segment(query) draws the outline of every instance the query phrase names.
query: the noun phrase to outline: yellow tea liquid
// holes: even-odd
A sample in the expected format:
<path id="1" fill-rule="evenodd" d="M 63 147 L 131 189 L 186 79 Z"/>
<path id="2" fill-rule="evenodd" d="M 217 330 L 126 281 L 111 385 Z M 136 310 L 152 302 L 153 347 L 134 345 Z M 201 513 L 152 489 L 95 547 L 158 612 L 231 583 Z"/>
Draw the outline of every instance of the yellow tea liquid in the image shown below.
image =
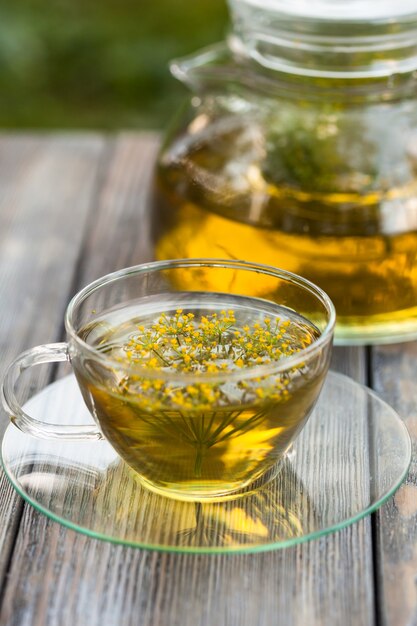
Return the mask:
<path id="1" fill-rule="evenodd" d="M 336 340 L 342 343 L 390 340 L 393 335 L 398 339 L 417 336 L 417 181 L 413 178 L 400 187 L 362 192 L 360 174 L 350 173 L 352 191 L 332 193 L 314 189 L 314 177 L 310 181 L 310 190 L 304 190 L 295 184 L 268 182 L 268 169 L 263 163 L 265 146 L 248 127 L 229 130 L 226 123 L 225 130 L 197 140 L 185 142 L 180 139 L 162 154 L 155 186 L 156 255 L 158 259 L 202 257 L 241 259 L 270 265 L 288 270 L 310 279 L 329 294 L 337 310 Z M 291 156 L 296 162 L 298 154 Z"/>
<path id="2" fill-rule="evenodd" d="M 315 326 L 296 313 L 282 307 L 246 297 L 218 294 L 191 293 L 147 298 L 132 306 L 109 312 L 79 334 L 91 345 L 116 361 L 114 367 L 91 360 L 80 365 L 75 359 L 74 367 L 89 408 L 97 418 L 105 436 L 124 460 L 138 473 L 142 481 L 154 490 L 184 498 L 211 498 L 235 491 L 258 479 L 275 466 L 307 419 L 322 383 L 326 367 L 322 357 L 293 367 L 280 374 L 244 377 L 248 365 L 264 364 L 276 359 L 283 362 L 316 340 L 320 334 Z M 204 374 L 225 374 L 220 382 L 205 381 Z M 125 368 L 143 366 L 139 374 Z M 189 376 L 185 382 L 180 377 L 188 372 Z"/>

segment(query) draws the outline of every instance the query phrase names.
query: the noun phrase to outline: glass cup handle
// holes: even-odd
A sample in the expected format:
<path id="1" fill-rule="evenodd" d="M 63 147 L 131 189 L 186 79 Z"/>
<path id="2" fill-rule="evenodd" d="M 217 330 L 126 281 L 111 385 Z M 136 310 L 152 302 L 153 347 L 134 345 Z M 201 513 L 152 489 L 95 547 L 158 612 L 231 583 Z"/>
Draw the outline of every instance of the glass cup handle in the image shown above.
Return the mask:
<path id="1" fill-rule="evenodd" d="M 6 372 L 2 387 L 2 400 L 5 410 L 9 413 L 11 421 L 23 432 L 39 438 L 77 440 L 98 440 L 105 438 L 95 425 L 73 425 L 49 424 L 38 420 L 25 413 L 16 398 L 15 389 L 21 374 L 27 369 L 35 365 L 52 362 L 69 361 L 68 347 L 66 343 L 52 343 L 37 346 L 20 354 L 11 364 Z"/>

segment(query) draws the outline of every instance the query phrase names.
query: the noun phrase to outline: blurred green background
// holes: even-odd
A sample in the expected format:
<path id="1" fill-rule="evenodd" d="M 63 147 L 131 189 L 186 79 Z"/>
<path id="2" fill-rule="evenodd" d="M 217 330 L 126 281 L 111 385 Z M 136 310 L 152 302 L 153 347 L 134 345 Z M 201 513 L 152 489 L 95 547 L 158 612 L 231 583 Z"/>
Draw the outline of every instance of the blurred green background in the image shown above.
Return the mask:
<path id="1" fill-rule="evenodd" d="M 226 0 L 0 0 L 0 128 L 158 128 L 165 125 L 186 95 L 186 90 L 169 75 L 168 62 L 171 58 L 192 52 L 203 46 L 223 39 L 227 28 Z"/>

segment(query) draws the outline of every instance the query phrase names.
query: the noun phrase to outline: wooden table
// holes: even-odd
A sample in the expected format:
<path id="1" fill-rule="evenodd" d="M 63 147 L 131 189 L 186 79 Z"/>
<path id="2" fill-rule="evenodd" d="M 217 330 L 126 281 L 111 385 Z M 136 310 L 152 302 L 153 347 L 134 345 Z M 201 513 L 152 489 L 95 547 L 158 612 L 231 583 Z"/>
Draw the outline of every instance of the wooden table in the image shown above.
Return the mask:
<path id="1" fill-rule="evenodd" d="M 189 626 L 352 625 L 388 624 L 394 626 L 417 625 L 417 494 L 416 465 L 413 461 L 408 481 L 379 512 L 341 531 L 297 547 L 254 555 L 179 555 L 126 548 L 91 539 L 59 526 L 24 503 L 0 473 L 0 536 L 1 626 L 71 626 L 168 625 Z M 148 205 L 149 183 L 159 140 L 155 135 L 124 133 L 114 136 L 87 134 L 0 137 L 0 320 L 1 372 L 20 351 L 39 343 L 63 340 L 63 313 L 71 296 L 88 282 L 108 272 L 153 258 L 149 234 Z M 414 443 L 417 439 L 417 342 L 386 347 L 336 349 L 333 367 L 371 386 L 405 418 Z M 45 385 L 51 374 L 37 367 L 26 384 L 30 393 Z M 0 422 L 0 435 L 8 423 L 3 411 Z"/>

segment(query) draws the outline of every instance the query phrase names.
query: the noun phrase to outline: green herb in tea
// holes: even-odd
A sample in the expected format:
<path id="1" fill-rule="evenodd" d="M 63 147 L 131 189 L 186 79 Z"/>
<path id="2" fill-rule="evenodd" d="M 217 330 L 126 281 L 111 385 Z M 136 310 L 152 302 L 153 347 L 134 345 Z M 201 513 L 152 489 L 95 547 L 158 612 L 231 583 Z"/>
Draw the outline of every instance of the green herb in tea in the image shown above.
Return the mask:
<path id="1" fill-rule="evenodd" d="M 209 118 L 201 132 L 184 132 L 163 149 L 155 182 L 156 252 L 158 259 L 205 257 L 243 259 L 282 268 L 305 277 L 321 287 L 331 298 L 337 310 L 337 337 L 347 341 L 407 336 L 417 332 L 417 231 L 416 204 L 417 184 L 415 158 L 412 151 L 404 163 L 405 141 L 412 131 L 405 127 L 392 138 L 388 130 L 403 117 L 391 118 L 389 112 L 367 111 L 367 126 L 360 122 L 361 112 L 320 105 L 285 102 L 277 105 L 271 114 L 260 121 L 253 112 L 245 117 L 224 114 L 219 120 Z M 218 290 L 222 287 L 207 275 L 209 289 Z M 265 297 L 254 280 L 254 295 Z"/>
<path id="2" fill-rule="evenodd" d="M 99 421 L 104 434 L 123 458 L 155 489 L 181 490 L 183 498 L 185 489 L 204 498 L 229 492 L 257 479 L 276 464 L 308 417 L 323 377 L 323 369 L 297 362 L 283 372 L 276 371 L 278 366 L 312 344 L 319 336 L 317 328 L 300 315 L 285 308 L 255 299 L 217 294 L 189 294 L 176 295 L 176 301 L 149 298 L 127 309 L 112 311 L 80 334 L 85 341 L 111 358 L 115 365 L 110 368 L 91 363 L 91 380 L 78 373 L 86 400 Z"/>

